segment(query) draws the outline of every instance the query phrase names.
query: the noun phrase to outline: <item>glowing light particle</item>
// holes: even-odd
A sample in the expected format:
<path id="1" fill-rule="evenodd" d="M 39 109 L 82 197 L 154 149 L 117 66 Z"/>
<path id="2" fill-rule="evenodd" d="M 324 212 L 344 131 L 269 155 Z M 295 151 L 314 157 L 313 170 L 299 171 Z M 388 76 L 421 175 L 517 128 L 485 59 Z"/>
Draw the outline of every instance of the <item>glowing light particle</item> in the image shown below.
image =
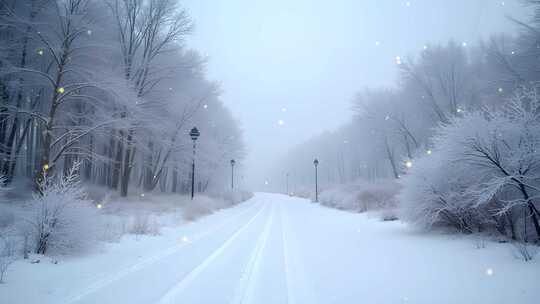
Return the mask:
<path id="1" fill-rule="evenodd" d="M 278 125 L 283 126 L 285 123 L 283 120 L 278 120 Z"/>
<path id="2" fill-rule="evenodd" d="M 59 87 L 57 90 L 58 93 L 63 94 L 65 91 L 66 90 L 62 87 Z"/>
<path id="3" fill-rule="evenodd" d="M 42 56 L 44 53 L 45 52 L 41 49 L 40 49 L 37 51 L 38 55 Z"/>
<path id="4" fill-rule="evenodd" d="M 504 91 L 502 87 L 500 87 L 499 89 L 498 87 L 498 92 L 500 93 L 504 93 L 502 92 Z"/>
<path id="5" fill-rule="evenodd" d="M 96 207 L 98 209 L 102 209 L 103 208 L 102 204 L 97 204 Z"/>
<path id="6" fill-rule="evenodd" d="M 486 268 L 486 275 L 491 276 L 495 273 L 494 272 L 492 268 L 488 268 L 487 270 Z"/>
<path id="7" fill-rule="evenodd" d="M 49 165 L 48 164 L 44 164 L 43 166 L 43 170 L 46 171 L 49 169 Z"/>
<path id="8" fill-rule="evenodd" d="M 413 164 L 412 165 L 412 161 L 409 160 L 405 162 L 405 166 L 408 168 L 412 168 Z"/>
<path id="9" fill-rule="evenodd" d="M 207 109 L 208 107 L 207 103 L 206 105 L 205 103 L 203 106 L 204 109 Z"/>
<path id="10" fill-rule="evenodd" d="M 432 154 L 432 150 L 428 149 L 426 152 L 427 155 L 431 155 Z"/>

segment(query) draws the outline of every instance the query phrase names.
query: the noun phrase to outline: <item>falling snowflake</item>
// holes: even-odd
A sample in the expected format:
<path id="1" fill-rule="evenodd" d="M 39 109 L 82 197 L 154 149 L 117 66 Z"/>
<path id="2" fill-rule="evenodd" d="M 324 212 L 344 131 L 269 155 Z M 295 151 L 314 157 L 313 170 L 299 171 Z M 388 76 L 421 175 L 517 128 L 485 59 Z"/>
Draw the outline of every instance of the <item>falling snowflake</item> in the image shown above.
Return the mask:
<path id="1" fill-rule="evenodd" d="M 412 168 L 413 164 L 412 165 L 412 161 L 409 160 L 405 162 L 405 166 L 408 168 Z"/>

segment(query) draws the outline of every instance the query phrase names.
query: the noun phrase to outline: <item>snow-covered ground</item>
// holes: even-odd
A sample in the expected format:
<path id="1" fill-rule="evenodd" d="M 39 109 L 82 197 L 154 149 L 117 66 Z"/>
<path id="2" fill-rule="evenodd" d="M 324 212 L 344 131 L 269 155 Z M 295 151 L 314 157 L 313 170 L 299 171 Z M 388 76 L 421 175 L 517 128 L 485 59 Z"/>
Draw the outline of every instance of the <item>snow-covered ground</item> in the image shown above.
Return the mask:
<path id="1" fill-rule="evenodd" d="M 108 245 L 102 252 L 52 263 L 48 258 L 41 258 L 40 264 L 31 264 L 27 261 L 17 261 L 9 270 L 6 284 L 0 284 L 0 303 L 256 303 L 477 303 L 538 303 L 538 283 L 540 279 L 540 265 L 539 261 L 523 262 L 514 256 L 511 245 L 487 242 L 485 248 L 479 249 L 470 237 L 420 234 L 400 222 L 382 222 L 364 215 L 345 212 L 322 207 L 303 199 L 274 194 L 259 193 L 252 199 L 238 206 L 220 211 L 191 223 L 172 228 L 164 228 L 159 236 L 124 237 L 120 243 Z"/>

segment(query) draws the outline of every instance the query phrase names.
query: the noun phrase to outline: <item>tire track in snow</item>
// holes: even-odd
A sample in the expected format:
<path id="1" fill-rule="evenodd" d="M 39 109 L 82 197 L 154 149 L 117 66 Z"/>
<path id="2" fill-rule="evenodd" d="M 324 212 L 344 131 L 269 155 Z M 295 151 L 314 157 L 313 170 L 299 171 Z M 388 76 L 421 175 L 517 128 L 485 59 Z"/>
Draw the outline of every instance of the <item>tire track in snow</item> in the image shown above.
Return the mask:
<path id="1" fill-rule="evenodd" d="M 254 292 L 256 284 L 256 278 L 260 271 L 262 254 L 266 246 L 269 237 L 274 216 L 274 204 L 272 204 L 271 214 L 268 218 L 264 228 L 259 237 L 256 245 L 246 266 L 240 279 L 231 304 L 253 303 Z"/>
<path id="2" fill-rule="evenodd" d="M 285 229 L 281 205 L 281 202 L 279 206 L 280 222 L 281 228 L 282 246 L 283 252 L 284 270 L 285 278 L 287 293 L 287 304 L 296 304 L 296 299 L 292 292 L 289 270 L 290 270 L 289 265 L 289 261 L 288 257 L 289 253 L 287 245 L 287 241 L 285 235 Z"/>
<path id="3" fill-rule="evenodd" d="M 318 303 L 317 298 L 317 291 L 310 283 L 306 276 L 306 272 L 301 255 L 301 249 L 297 247 L 295 252 L 287 244 L 292 244 L 297 246 L 301 246 L 301 242 L 299 242 L 298 237 L 294 232 L 296 232 L 290 227 L 292 226 L 290 217 L 287 210 L 295 207 L 294 205 L 290 205 L 283 208 L 281 214 L 283 239 L 284 257 L 286 260 L 287 266 L 286 270 L 287 278 L 288 299 L 290 304 L 303 303 Z M 280 202 L 281 205 L 289 202 Z M 301 215 L 296 216 L 301 218 Z"/>
<path id="4" fill-rule="evenodd" d="M 178 245 L 173 246 L 157 254 L 144 259 L 132 265 L 104 278 L 94 282 L 76 294 L 68 298 L 64 303 L 69 304 L 75 303 L 130 274 L 134 273 L 154 264 L 176 253 L 182 249 L 204 238 L 225 226 L 254 209 L 259 207 L 249 207 L 237 214 L 232 215 L 226 218 L 224 221 L 213 227 L 192 237 L 190 242 L 188 242 Z M 264 209 L 263 205 L 252 219 L 252 220 Z"/>
<path id="5" fill-rule="evenodd" d="M 178 303 L 176 300 L 181 294 L 189 285 L 193 281 L 221 255 L 234 241 L 237 237 L 241 234 L 259 217 L 263 210 L 267 208 L 266 203 L 265 206 L 258 211 L 248 222 L 239 229 L 218 248 L 210 255 L 198 265 L 194 268 L 182 279 L 174 286 L 163 296 L 155 303 L 162 304 L 174 304 Z"/>

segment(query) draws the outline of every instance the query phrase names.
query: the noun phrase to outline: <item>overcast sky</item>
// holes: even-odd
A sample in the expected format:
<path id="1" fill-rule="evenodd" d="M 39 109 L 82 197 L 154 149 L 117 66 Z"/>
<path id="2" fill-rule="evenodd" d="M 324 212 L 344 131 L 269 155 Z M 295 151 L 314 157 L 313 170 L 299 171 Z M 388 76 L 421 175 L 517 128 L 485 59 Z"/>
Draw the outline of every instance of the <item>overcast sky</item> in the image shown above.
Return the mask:
<path id="1" fill-rule="evenodd" d="M 334 130 L 351 118 L 350 101 L 356 92 L 366 87 L 392 86 L 396 78 L 395 56 L 416 55 L 426 44 L 444 42 L 453 39 L 461 43 L 473 44 L 490 33 L 513 32 L 516 28 L 505 16 L 523 17 L 523 9 L 518 0 L 501 1 L 493 0 L 326 0 L 183 0 L 196 23 L 196 30 L 188 45 L 209 56 L 208 68 L 211 79 L 220 82 L 224 91 L 223 100 L 239 121 L 244 131 L 248 152 L 246 179 L 256 186 L 264 183 L 266 167 L 291 147 L 327 130 Z"/>

